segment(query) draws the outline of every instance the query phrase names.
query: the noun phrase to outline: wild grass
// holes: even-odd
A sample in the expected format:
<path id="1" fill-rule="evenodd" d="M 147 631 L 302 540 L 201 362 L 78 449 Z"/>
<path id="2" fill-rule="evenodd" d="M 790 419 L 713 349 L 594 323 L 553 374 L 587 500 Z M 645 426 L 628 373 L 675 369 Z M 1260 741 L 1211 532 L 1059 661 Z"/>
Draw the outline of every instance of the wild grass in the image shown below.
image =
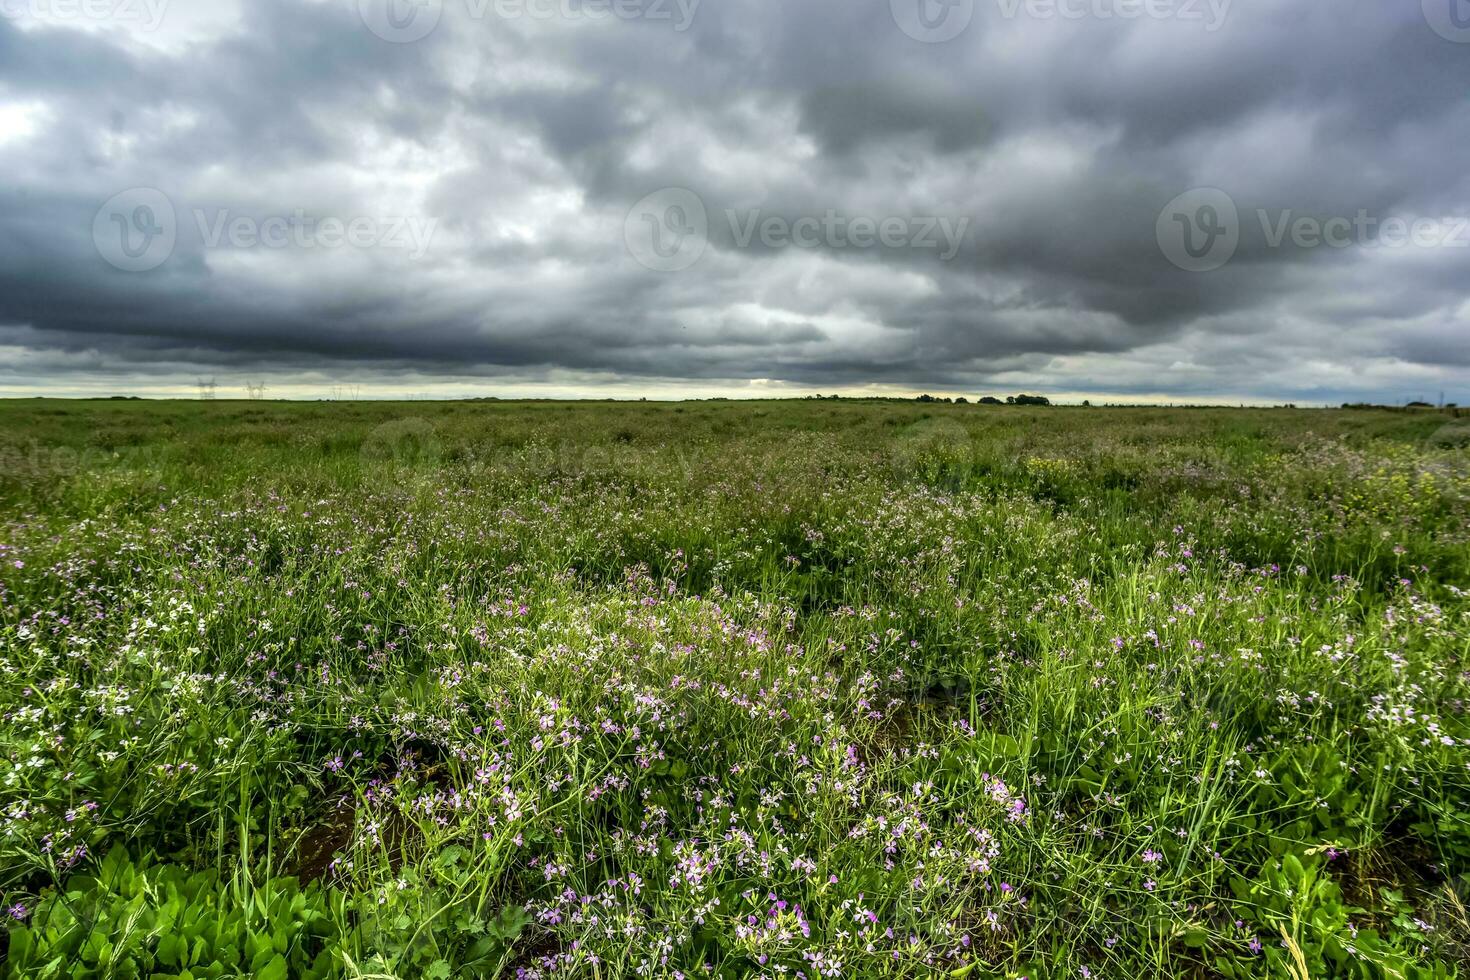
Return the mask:
<path id="1" fill-rule="evenodd" d="M 1451 977 L 1470 950 L 1470 674 L 1470 485 L 1466 421 L 1441 412 L 1052 409 L 820 401 L 680 404 L 357 404 L 36 402 L 0 402 L 0 890 L 11 918 L 4 972 L 15 977 L 1097 977 Z"/>

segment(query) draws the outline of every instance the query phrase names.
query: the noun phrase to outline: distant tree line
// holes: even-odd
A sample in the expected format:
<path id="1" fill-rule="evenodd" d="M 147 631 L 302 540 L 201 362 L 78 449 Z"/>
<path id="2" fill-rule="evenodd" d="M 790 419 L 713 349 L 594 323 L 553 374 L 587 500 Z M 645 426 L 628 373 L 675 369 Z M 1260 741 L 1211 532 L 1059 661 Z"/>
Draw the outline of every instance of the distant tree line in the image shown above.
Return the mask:
<path id="1" fill-rule="evenodd" d="M 978 399 L 978 404 L 985 405 L 999 405 L 1003 404 L 1027 406 L 1047 406 L 1051 404 L 1048 398 L 1039 395 L 1021 394 L 1012 396 L 1007 396 L 1004 402 L 993 396 L 984 396 Z M 917 397 L 915 401 L 922 403 L 938 403 L 969 404 L 968 400 L 962 396 L 954 398 L 940 397 L 924 394 Z"/>
<path id="2" fill-rule="evenodd" d="M 1447 402 L 1437 407 L 1432 403 L 1424 401 L 1411 401 L 1402 406 L 1387 405 L 1363 402 L 1351 403 L 1343 403 L 1340 408 L 1354 410 L 1379 410 L 1384 411 L 1431 410 L 1457 411 L 1459 407 L 1456 402 Z"/>

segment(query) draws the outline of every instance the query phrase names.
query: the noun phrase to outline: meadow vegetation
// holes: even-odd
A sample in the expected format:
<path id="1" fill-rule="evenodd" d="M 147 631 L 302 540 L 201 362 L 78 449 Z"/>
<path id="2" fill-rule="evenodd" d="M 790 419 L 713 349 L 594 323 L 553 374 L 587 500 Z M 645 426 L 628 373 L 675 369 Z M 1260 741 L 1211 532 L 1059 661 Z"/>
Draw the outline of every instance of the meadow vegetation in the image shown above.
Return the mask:
<path id="1" fill-rule="evenodd" d="M 1460 975 L 1470 950 L 1470 465 L 1470 420 L 1440 412 L 1108 409 L 829 401 L 667 404 L 84 402 L 0 402 L 0 888 L 9 927 L 1 974 L 17 977 L 615 977 L 1442 978 Z"/>

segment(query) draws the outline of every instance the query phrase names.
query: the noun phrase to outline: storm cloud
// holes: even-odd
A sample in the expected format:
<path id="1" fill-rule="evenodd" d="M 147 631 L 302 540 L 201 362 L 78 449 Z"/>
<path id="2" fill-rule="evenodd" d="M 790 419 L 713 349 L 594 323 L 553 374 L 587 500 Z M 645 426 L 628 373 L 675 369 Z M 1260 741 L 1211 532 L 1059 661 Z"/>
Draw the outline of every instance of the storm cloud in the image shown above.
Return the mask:
<path id="1" fill-rule="evenodd" d="M 331 378 L 365 380 L 377 390 L 738 393 L 773 390 L 978 392 L 1027 388 L 1056 393 L 1326 402 L 1470 394 L 1470 5 L 1458 0 L 1346 4 L 1336 0 L 189 0 L 0 0 L 0 393 L 167 387 L 197 375 L 280 379 L 279 391 L 304 391 Z"/>

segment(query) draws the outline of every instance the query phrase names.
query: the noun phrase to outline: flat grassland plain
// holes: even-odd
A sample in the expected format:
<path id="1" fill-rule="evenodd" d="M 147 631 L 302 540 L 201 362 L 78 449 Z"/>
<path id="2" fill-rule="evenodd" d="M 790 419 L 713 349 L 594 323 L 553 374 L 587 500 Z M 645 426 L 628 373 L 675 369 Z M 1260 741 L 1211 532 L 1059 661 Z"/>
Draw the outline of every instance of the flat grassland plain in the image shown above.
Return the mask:
<path id="1" fill-rule="evenodd" d="M 1470 421 L 1443 412 L 1094 409 L 832 401 L 658 404 L 103 402 L 0 402 L 0 887 L 9 922 L 3 973 L 17 977 L 1067 977 L 1445 977 L 1463 973 L 1470 936 L 1470 677 Z"/>

